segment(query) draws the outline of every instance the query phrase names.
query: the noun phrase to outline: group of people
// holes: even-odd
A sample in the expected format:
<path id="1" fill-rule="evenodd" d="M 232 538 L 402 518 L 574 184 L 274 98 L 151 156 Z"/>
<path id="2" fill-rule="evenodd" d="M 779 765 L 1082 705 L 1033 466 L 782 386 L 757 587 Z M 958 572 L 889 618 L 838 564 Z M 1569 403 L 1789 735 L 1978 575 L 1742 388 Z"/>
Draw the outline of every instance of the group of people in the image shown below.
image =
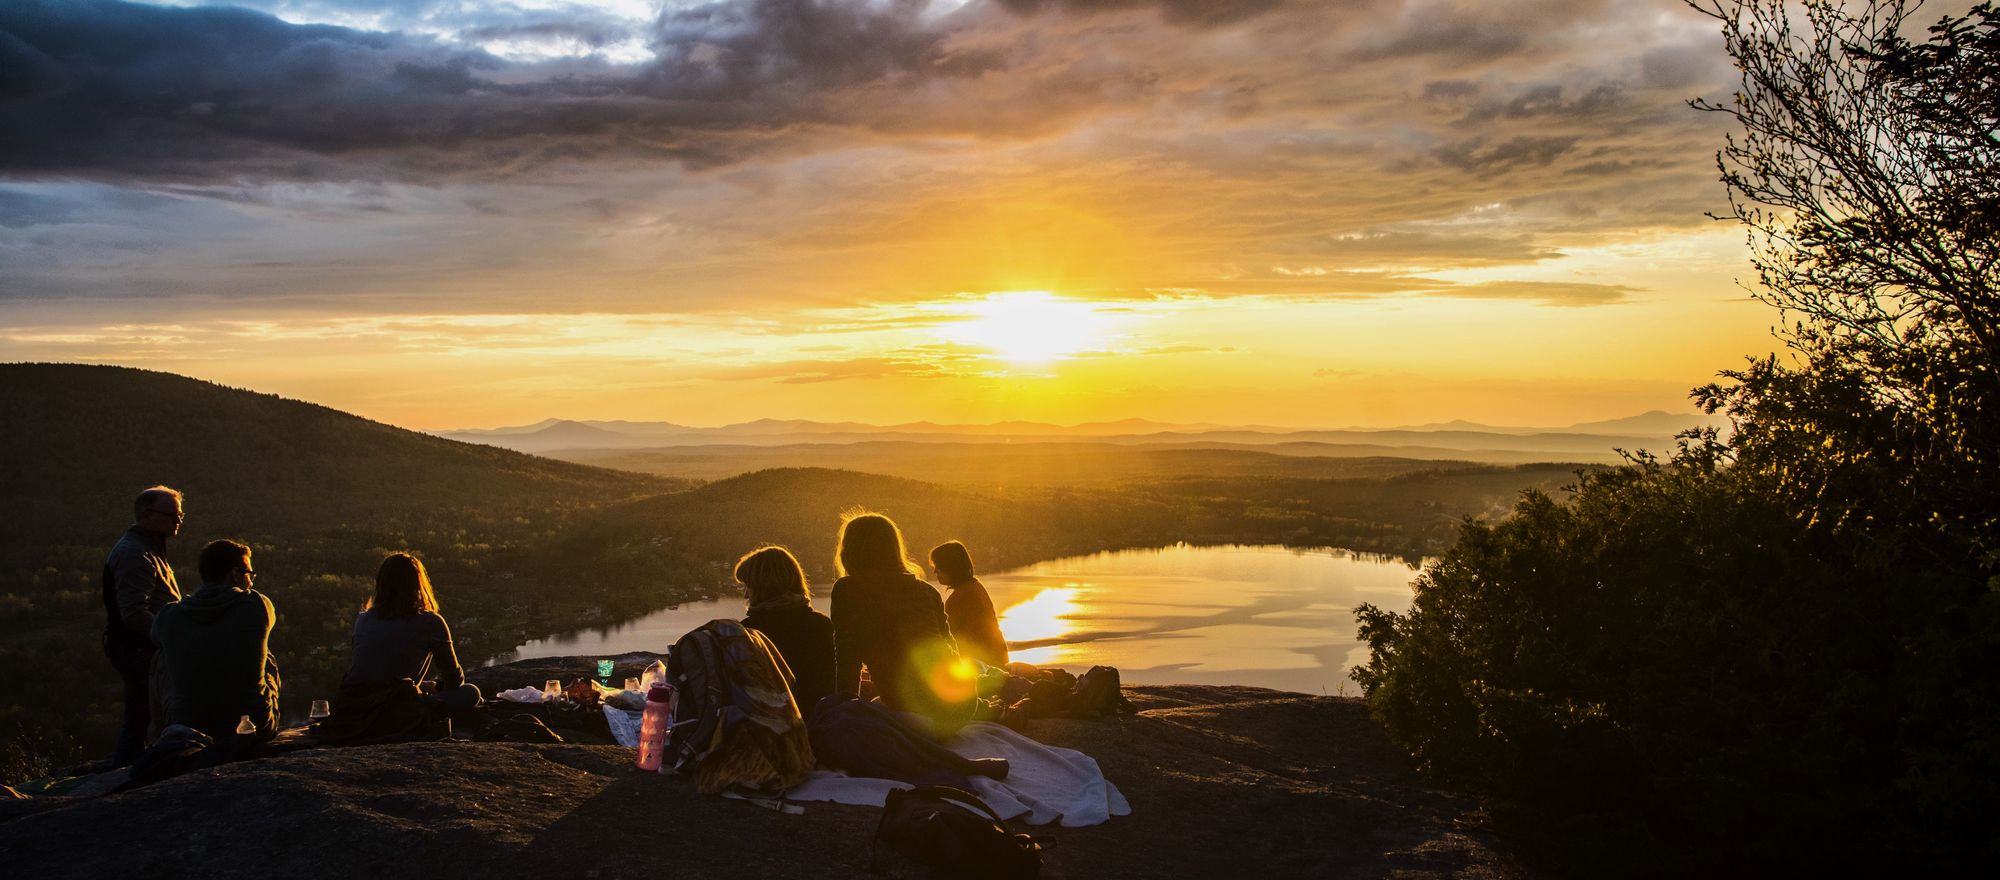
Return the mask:
<path id="1" fill-rule="evenodd" d="M 978 666 L 1005 667 L 1009 656 L 992 603 L 962 542 L 948 541 L 930 550 L 929 561 L 950 596 L 941 599 L 909 557 L 899 528 L 885 515 L 866 513 L 848 516 L 840 528 L 830 618 L 813 608 L 807 579 L 796 557 L 782 546 L 761 546 L 740 558 L 733 573 L 746 592 L 744 625 L 764 633 L 790 668 L 795 702 L 808 715 L 828 695 L 876 695 L 891 708 L 923 715 L 946 727 L 971 717 Z M 198 554 L 199 589 L 183 596 L 166 556 L 166 542 L 178 535 L 185 516 L 182 493 L 162 485 L 143 490 L 134 501 L 134 519 L 103 565 L 104 650 L 123 682 L 124 713 L 112 762 L 127 766 L 169 725 L 180 725 L 216 738 L 233 735 L 246 717 L 262 741 L 277 735 L 281 681 L 268 641 L 277 617 L 271 600 L 256 590 L 251 548 L 232 540 L 213 540 Z M 341 689 L 343 695 L 409 683 L 440 700 L 453 716 L 477 711 L 484 698 L 465 678 L 424 565 L 408 553 L 393 553 L 377 569 L 374 592 L 354 623 L 350 667 Z"/>
<path id="2" fill-rule="evenodd" d="M 166 555 L 166 541 L 177 536 L 185 517 L 182 493 L 163 485 L 143 490 L 134 501 L 134 521 L 113 548 L 103 567 L 102 590 L 107 619 L 103 646 L 123 685 L 124 710 L 112 765 L 130 765 L 164 729 L 177 724 L 216 739 L 234 735 L 247 717 L 257 739 L 270 740 L 279 730 L 280 675 L 268 645 L 277 618 L 271 600 L 254 588 L 256 572 L 248 545 L 221 539 L 205 545 L 196 560 L 202 586 L 183 596 Z M 405 552 L 386 557 L 378 568 L 374 592 L 354 623 L 350 669 L 343 687 L 404 681 L 420 682 L 454 712 L 477 707 L 483 696 L 465 678 L 422 562 Z"/>
<path id="3" fill-rule="evenodd" d="M 782 546 L 763 546 L 741 557 L 733 574 L 746 593 L 747 611 L 742 624 L 766 635 L 794 674 L 793 695 L 802 713 L 809 713 L 828 695 L 860 696 L 864 668 L 875 695 L 891 708 L 917 713 L 946 724 L 965 721 L 972 713 L 974 662 L 1004 668 L 1009 657 L 990 596 L 976 575 L 968 550 L 960 541 L 950 541 L 933 548 L 928 556 L 939 581 L 950 591 L 946 599 L 921 578 L 922 569 L 909 559 L 902 534 L 894 522 L 882 514 L 862 513 L 848 517 L 841 526 L 836 554 L 830 618 L 814 609 L 803 569 L 794 555 Z"/>

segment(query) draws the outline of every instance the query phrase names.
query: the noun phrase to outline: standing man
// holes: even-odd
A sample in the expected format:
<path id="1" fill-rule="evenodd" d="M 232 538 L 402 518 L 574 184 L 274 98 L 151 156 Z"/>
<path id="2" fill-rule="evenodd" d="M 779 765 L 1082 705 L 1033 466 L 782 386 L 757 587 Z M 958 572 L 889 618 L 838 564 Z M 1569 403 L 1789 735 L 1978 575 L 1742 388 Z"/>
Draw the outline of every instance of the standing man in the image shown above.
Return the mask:
<path id="1" fill-rule="evenodd" d="M 112 761 L 114 766 L 127 766 L 142 752 L 152 716 L 150 687 L 156 650 L 150 636 L 155 615 L 166 605 L 180 600 L 175 574 L 165 558 L 165 541 L 177 534 L 184 517 L 181 493 L 162 485 L 143 490 L 134 501 L 134 521 L 109 553 L 103 569 L 102 588 L 107 617 L 104 645 L 106 654 L 123 681 L 124 713 Z"/>

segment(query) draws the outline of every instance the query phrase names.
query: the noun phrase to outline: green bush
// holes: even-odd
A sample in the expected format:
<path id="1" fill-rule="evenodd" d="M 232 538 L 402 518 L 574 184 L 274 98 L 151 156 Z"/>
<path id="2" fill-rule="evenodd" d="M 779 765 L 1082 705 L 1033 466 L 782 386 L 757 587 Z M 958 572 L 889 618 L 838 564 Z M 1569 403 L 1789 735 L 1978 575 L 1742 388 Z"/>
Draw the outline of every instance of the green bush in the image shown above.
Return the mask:
<path id="1" fill-rule="evenodd" d="M 1669 462 L 1640 457 L 1623 468 L 1583 475 L 1566 503 L 1530 491 L 1499 524 L 1467 521 L 1455 546 L 1419 576 L 1412 610 L 1400 615 L 1365 606 L 1357 613 L 1373 656 L 1356 675 L 1390 735 L 1435 776 L 1489 794 L 1520 826 L 1564 835 L 1558 848 L 1590 869 L 1688 868 L 1791 871 L 1865 864 L 1957 871 L 2000 858 L 1992 817 L 2000 813 L 2000 618 L 1992 588 L 1993 460 L 1882 403 L 1834 359 L 1791 369 L 1762 361 L 1703 392 L 1713 406 L 1730 408 L 1740 428 L 1729 444 L 1697 437 Z M 1975 396 L 1985 378 L 1936 362 L 1932 384 Z M 1961 412 L 1966 438 L 1990 437 L 1994 408 Z"/>
<path id="2" fill-rule="evenodd" d="M 1694 102 L 1741 124 L 1717 158 L 1735 218 L 1748 228 L 1759 297 L 1785 311 L 1787 357 L 1757 360 L 1694 394 L 1709 412 L 1727 411 L 1733 431 L 1690 435 L 1668 462 L 1642 456 L 1615 470 L 1583 475 L 1568 502 L 1529 492 L 1501 524 L 1465 523 L 1456 546 L 1422 573 L 1410 612 L 1357 611 L 1372 659 L 1356 674 L 1387 731 L 1431 773 L 1489 794 L 1500 815 L 1543 835 L 1573 867 L 1602 872 L 1992 874 L 2000 859 L 2000 614 L 1994 595 L 2000 552 L 2000 232 L 2000 153 L 1992 149 L 2000 14 L 1987 2 L 1931 27 L 1929 42 L 1910 42 L 1912 6 L 1892 0 L 1718 0 L 1691 4 L 1717 19 L 1743 80 L 1729 105 Z"/>

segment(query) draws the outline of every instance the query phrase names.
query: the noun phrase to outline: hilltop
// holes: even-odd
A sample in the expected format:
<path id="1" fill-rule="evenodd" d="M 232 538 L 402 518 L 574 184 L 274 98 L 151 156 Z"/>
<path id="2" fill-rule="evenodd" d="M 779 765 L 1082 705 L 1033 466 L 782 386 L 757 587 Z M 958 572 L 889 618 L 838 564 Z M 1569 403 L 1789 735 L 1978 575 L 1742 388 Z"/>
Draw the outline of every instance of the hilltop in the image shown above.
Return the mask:
<path id="1" fill-rule="evenodd" d="M 865 877 L 869 841 L 880 814 L 876 808 L 812 803 L 803 815 L 781 815 L 740 802 L 697 796 L 685 779 L 634 771 L 630 751 L 612 746 L 446 742 L 311 751 L 193 773 L 145 788 L 93 799 L 51 798 L 0 805 L 0 844 L 15 871 L 37 877 L 169 876 L 330 878 L 385 872 L 394 876 L 589 877 Z M 1506 842 L 1476 828 L 1474 802 L 1426 786 L 1386 741 L 1359 701 L 1243 687 L 1128 687 L 1142 713 L 1127 719 L 1029 721 L 1028 733 L 1037 740 L 1090 753 L 1133 804 L 1133 815 L 1087 828 L 1020 828 L 1048 839 L 1043 876 L 1053 878 L 1231 877 L 1265 873 L 1306 877 L 1524 877 Z M 482 670 L 488 684 L 539 678 L 544 668 Z M 119 828 L 119 846 L 97 845 L 107 828 Z"/>
<path id="2" fill-rule="evenodd" d="M 391 426 L 318 405 L 170 374 L 122 367 L 55 364 L 0 364 L 0 498 L 0 541 L 8 545 L 62 543 L 82 531 L 113 535 L 130 521 L 129 499 L 138 488 L 162 482 L 188 492 L 190 523 L 221 532 L 326 528 L 326 524 L 390 518 L 415 510 L 462 508 L 474 517 L 509 505 L 558 506 L 684 487 L 683 482 L 551 460 L 495 447 L 458 442 Z"/>

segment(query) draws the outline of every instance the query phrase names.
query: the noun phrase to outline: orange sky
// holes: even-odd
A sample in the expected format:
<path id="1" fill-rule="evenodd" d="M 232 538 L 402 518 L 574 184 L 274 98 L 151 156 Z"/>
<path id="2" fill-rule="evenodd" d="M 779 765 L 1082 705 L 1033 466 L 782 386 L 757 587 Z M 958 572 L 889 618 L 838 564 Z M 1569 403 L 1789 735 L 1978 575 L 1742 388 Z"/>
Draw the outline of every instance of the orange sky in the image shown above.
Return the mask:
<path id="1" fill-rule="evenodd" d="M 272 0 L 253 11 L 82 4 L 20 33 L 62 85 L 0 114 L 22 145 L 0 168 L 0 359 L 120 362 L 298 397 L 414 428 L 493 426 L 560 416 L 714 424 L 768 417 L 878 422 L 1117 419 L 1308 426 L 1397 425 L 1454 419 L 1548 425 L 1688 408 L 1686 389 L 1769 349 L 1775 315 L 1734 284 L 1748 270 L 1740 231 L 1703 217 L 1723 196 L 1712 165 L 1722 120 L 1686 109 L 1687 97 L 1728 94 L 1732 74 L 1709 22 L 1665 0 L 1262 2 L 935 2 L 471 4 Z M 84 57 L 121 26 L 154 40 L 127 60 Z M 309 37 L 324 53 L 309 77 L 295 48 Z M 159 98 L 112 115 L 119 88 Z"/>

